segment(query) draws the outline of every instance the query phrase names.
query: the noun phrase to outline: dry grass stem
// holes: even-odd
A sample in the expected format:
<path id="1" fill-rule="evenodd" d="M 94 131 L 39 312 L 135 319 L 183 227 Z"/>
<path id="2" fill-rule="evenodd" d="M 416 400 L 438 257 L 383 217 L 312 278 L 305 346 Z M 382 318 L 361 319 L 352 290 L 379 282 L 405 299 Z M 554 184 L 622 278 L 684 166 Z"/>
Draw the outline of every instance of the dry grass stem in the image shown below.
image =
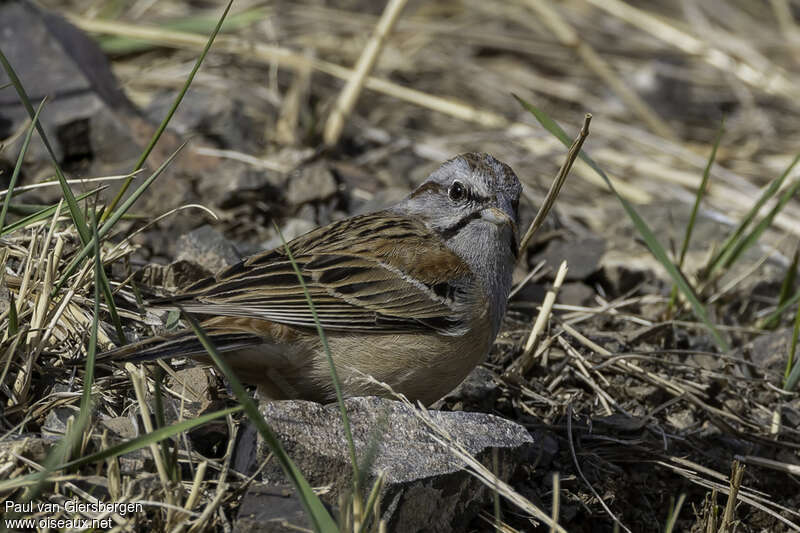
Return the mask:
<path id="1" fill-rule="evenodd" d="M 353 108 L 369 74 L 378 60 L 386 40 L 393 27 L 396 23 L 406 3 L 406 0 L 389 0 L 368 42 L 360 56 L 351 76 L 347 81 L 335 103 L 326 123 L 323 138 L 326 145 L 331 146 L 337 144 L 347 117 Z"/>
<path id="2" fill-rule="evenodd" d="M 793 464 L 777 461 L 762 457 L 747 455 L 742 456 L 736 456 L 736 459 L 741 462 L 761 466 L 767 468 L 788 473 L 796 476 L 800 474 L 800 466 Z"/>
<path id="3" fill-rule="evenodd" d="M 738 493 L 741 486 L 741 482 L 745 467 L 736 459 L 732 465 L 732 469 L 730 481 L 730 486 L 726 506 L 723 512 L 720 530 L 720 533 L 731 533 L 736 530 L 735 523 L 735 514 L 737 498 Z"/>
<path id="4" fill-rule="evenodd" d="M 552 287 L 545 296 L 540 310 L 524 348 L 523 352 L 514 364 L 507 371 L 508 375 L 516 373 L 523 376 L 529 370 L 533 363 L 533 354 L 538 346 L 538 342 L 550 317 L 552 310 L 558 291 L 564 282 L 568 268 L 565 260 L 560 265 L 558 270 Z"/>
<path id="5" fill-rule="evenodd" d="M 589 126 L 593 115 L 586 113 L 582 127 L 578 135 L 568 150 L 567 156 L 560 169 L 534 219 L 522 239 L 519 248 L 520 252 L 522 252 L 526 250 L 530 240 L 541 225 L 550 211 L 556 200 L 573 164 L 580 153 L 581 148 L 589 133 Z M 520 257 L 524 257 L 525 253 L 520 253 Z"/>
<path id="6" fill-rule="evenodd" d="M 366 77 L 364 87 L 411 104 L 436 111 L 483 127 L 505 130 L 510 137 L 531 137 L 537 131 L 528 124 L 510 122 L 498 113 L 477 108 L 450 98 L 445 98 L 402 86 L 382 78 Z M 308 57 L 285 48 L 259 43 L 253 43 L 225 35 L 221 35 L 216 38 L 214 51 L 233 54 L 246 58 L 275 63 L 296 70 L 313 69 L 344 80 L 350 79 L 353 74 L 352 70 L 327 61 Z M 70 21 L 85 31 L 140 39 L 166 46 L 196 50 L 205 47 L 206 36 L 183 32 L 167 31 L 160 28 L 106 21 L 69 17 Z M 648 203 L 652 196 L 638 187 L 612 178 L 615 188 L 624 197 L 635 203 Z M 577 161 L 576 173 L 590 183 L 605 190 L 607 186 L 585 162 Z"/>
<path id="7" fill-rule="evenodd" d="M 646 32 L 691 56 L 700 56 L 708 63 L 723 72 L 730 72 L 747 84 L 771 94 L 778 95 L 794 101 L 800 93 L 795 82 L 789 79 L 784 69 L 771 65 L 761 72 L 743 60 L 714 47 L 682 30 L 644 11 L 619 0 L 586 0 L 591 4 Z"/>
<path id="8" fill-rule="evenodd" d="M 544 23 L 564 46 L 574 50 L 584 63 L 610 87 L 620 99 L 634 111 L 648 126 L 654 133 L 671 140 L 677 140 L 677 136 L 667 124 L 651 109 L 649 105 L 618 76 L 611 67 L 561 16 L 551 3 L 546 0 L 527 0 L 524 2 L 540 16 L 540 21 Z"/>
<path id="9" fill-rule="evenodd" d="M 146 431 L 151 434 L 155 429 L 150 414 L 145 391 L 146 385 L 146 379 L 143 370 L 130 363 L 126 363 L 125 368 L 128 373 L 135 392 L 139 407 L 139 413 Z M 169 492 L 170 481 L 161 451 L 160 447 L 156 444 L 149 445 L 163 487 L 165 491 Z"/>

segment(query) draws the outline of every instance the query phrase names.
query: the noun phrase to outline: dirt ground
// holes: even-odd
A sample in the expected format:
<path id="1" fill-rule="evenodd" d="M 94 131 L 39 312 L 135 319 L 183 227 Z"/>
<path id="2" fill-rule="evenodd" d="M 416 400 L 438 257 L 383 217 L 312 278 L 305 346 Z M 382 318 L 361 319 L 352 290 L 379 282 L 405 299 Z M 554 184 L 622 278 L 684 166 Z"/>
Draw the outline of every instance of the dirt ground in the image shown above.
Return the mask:
<path id="1" fill-rule="evenodd" d="M 718 133 L 724 128 L 682 268 L 728 346 L 722 349 L 682 295 L 671 305 L 672 280 L 654 258 L 615 195 L 588 165 L 578 161 L 545 225 L 534 238 L 514 277 L 518 286 L 497 341 L 472 389 L 444 399 L 441 408 L 494 413 L 524 425 L 546 451 L 511 480 L 515 490 L 548 512 L 553 502 L 553 472 L 560 475 L 559 523 L 569 531 L 663 531 L 677 501 L 681 501 L 675 531 L 724 531 L 708 526 L 710 500 L 724 508 L 734 459 L 745 466 L 735 513 L 737 532 L 800 530 L 800 395 L 782 388 L 796 304 L 771 321 L 764 321 L 777 307 L 800 235 L 800 203 L 791 198 L 756 244 L 716 278 L 703 279 L 700 272 L 770 182 L 782 174 L 800 150 L 800 3 L 788 0 L 756 1 L 447 0 L 407 2 L 334 148 L 322 150 L 325 123 L 385 4 L 363 0 L 275 2 L 235 1 L 230 24 L 219 36 L 148 165 L 154 169 L 182 139 L 193 138 L 175 165 L 132 210 L 147 220 L 186 204 L 202 204 L 217 215 L 189 207 L 160 220 L 134 238 L 135 249 L 108 270 L 116 282 L 145 267 L 142 284 L 169 291 L 205 273 L 163 268 L 181 257 L 211 272 L 228 259 L 280 244 L 273 222 L 290 238 L 326 222 L 385 206 L 415 188 L 440 162 L 464 151 L 488 152 L 511 166 L 524 184 L 523 228 L 532 220 L 568 150 L 511 96 L 516 95 L 551 116 L 574 138 L 587 112 L 593 115 L 585 151 L 612 177 L 621 196 L 630 201 L 674 260 L 679 256 L 697 192 Z M 153 130 L 182 86 L 224 5 L 216 0 L 184 0 L 120 2 L 44 0 L 40 3 L 95 37 L 106 52 L 123 95 L 108 131 Z M 148 134 L 132 134 L 128 153 L 125 137 L 81 151 L 84 133 L 61 130 L 64 168 L 76 178 L 129 172 Z M 540 304 L 564 258 L 570 267 L 529 372 L 509 377 L 507 371 L 522 355 Z M 191 237 L 177 238 L 209 223 L 223 243 L 204 258 L 192 253 Z M 4 432 L 20 423 L 35 432 L 49 415 L 42 405 L 5 413 Z M 101 378 L 109 390 L 103 400 L 119 412 L 133 393 L 110 372 Z M 509 503 L 502 502 L 503 521 L 518 531 L 545 531 Z M 215 531 L 228 531 L 236 516 L 237 500 L 231 497 L 209 523 Z M 34 378 L 31 396 L 50 397 L 55 385 L 44 370 Z M 57 189 L 25 195 L 33 205 L 57 202 Z M 20 184 L 32 183 L 45 170 L 30 164 Z M 219 399 L 229 396 L 221 379 L 212 384 Z M 203 450 L 212 458 L 225 455 L 218 443 Z M 487 530 L 484 518 L 475 519 L 473 531 Z M 197 34 L 200 42 L 180 38 L 181 31 Z M 94 120 L 92 140 L 106 127 Z M 784 291 L 794 295 L 799 285 L 792 279 Z M 135 32 L 153 28 L 146 42 Z M 792 169 L 784 188 L 800 178 Z M 124 223 L 141 228 L 139 218 Z M 139 322 L 130 331 L 146 332 Z"/>

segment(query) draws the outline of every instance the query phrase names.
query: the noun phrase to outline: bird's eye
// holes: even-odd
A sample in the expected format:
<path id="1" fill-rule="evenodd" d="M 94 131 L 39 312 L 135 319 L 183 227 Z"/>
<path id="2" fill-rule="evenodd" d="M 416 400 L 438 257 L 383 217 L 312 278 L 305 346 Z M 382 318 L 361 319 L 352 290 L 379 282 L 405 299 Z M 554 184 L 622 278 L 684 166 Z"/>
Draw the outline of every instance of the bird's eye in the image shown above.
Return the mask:
<path id="1" fill-rule="evenodd" d="M 454 181 L 448 190 L 448 195 L 450 199 L 454 202 L 459 202 L 463 200 L 466 196 L 466 189 L 462 183 L 458 181 Z"/>

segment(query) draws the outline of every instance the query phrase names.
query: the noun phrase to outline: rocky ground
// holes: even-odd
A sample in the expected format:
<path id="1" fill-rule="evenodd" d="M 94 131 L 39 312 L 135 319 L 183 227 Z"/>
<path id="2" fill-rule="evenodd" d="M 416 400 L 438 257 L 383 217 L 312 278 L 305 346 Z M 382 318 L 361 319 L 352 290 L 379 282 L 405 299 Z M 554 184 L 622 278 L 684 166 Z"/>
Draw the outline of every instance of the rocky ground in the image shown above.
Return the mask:
<path id="1" fill-rule="evenodd" d="M 700 180 L 724 117 L 724 131 L 683 266 L 730 349 L 722 349 L 681 297 L 670 305 L 671 280 L 646 247 L 617 198 L 585 163 L 577 163 L 552 213 L 515 272 L 516 289 L 502 331 L 488 359 L 430 415 L 471 454 L 508 483 L 515 497 L 501 492 L 499 508 L 506 531 L 546 531 L 527 503 L 551 514 L 555 500 L 559 523 L 569 531 L 664 531 L 672 510 L 681 502 L 674 530 L 711 531 L 709 501 L 725 507 L 734 459 L 745 465 L 735 515 L 737 531 L 790 531 L 800 529 L 800 396 L 782 387 L 796 304 L 766 323 L 777 306 L 790 270 L 800 228 L 800 205 L 790 200 L 755 245 L 717 279 L 702 282 L 699 271 L 771 180 L 788 167 L 798 150 L 798 42 L 792 2 L 639 2 L 625 3 L 572 0 L 555 5 L 562 31 L 543 2 L 411 2 L 405 9 L 335 148 L 321 149 L 324 123 L 343 84 L 380 14 L 381 3 L 353 2 L 235 2 L 229 25 L 216 42 L 135 186 L 187 139 L 179 156 L 134 206 L 109 243 L 142 229 L 107 267 L 109 279 L 125 283 L 117 296 L 129 339 L 167 328 L 170 316 L 139 313 L 131 286 L 158 293 L 172 292 L 248 254 L 281 244 L 273 222 L 288 239 L 335 219 L 382 208 L 405 195 L 442 161 L 462 151 L 488 151 L 512 166 L 524 183 L 523 227 L 532 219 L 567 151 L 510 94 L 518 94 L 576 134 L 585 112 L 594 114 L 586 150 L 609 175 L 673 257 L 678 257 Z M 129 173 L 184 82 L 223 7 L 214 2 L 45 2 L 41 10 L 22 0 L 0 3 L 0 46 L 35 102 L 48 98 L 40 119 L 68 178 L 117 176 Z M 367 478 L 386 472 L 380 507 L 392 531 L 485 531 L 497 520 L 493 490 L 481 484 L 411 407 L 383 399 L 349 400 L 359 454 L 380 443 Z M 276 516 L 301 524 L 305 517 L 254 432 L 240 414 L 190 431 L 174 449 L 185 491 L 202 462 L 207 473 L 189 519 L 200 530 L 277 531 Z M 43 462 L 47 447 L 77 413 L 83 370 L 66 371 L 58 353 L 85 354 L 86 324 L 77 319 L 36 356 L 4 339 L 0 358 L 0 477 L 17 478 Z M 349 461 L 336 407 L 292 402 L 261 407 L 305 475 L 334 508 L 350 484 Z M 113 464 L 75 472 L 76 480 L 46 488 L 41 497 L 53 501 L 83 492 L 170 502 L 149 449 L 126 454 Z M 144 431 L 131 381 L 125 370 L 104 364 L 94 382 L 101 390 L 85 452 L 134 437 Z M 179 362 L 148 376 L 164 371 L 165 423 L 198 416 L 235 403 L 219 372 Z M 0 284 L 0 316 L 6 321 L 11 300 L 34 312 L 37 300 L 20 299 L 27 255 L 38 254 L 50 220 L 4 236 L 6 273 Z M 29 122 L 12 87 L 0 90 L 0 189 L 6 189 Z M 570 266 L 533 364 L 523 376 L 507 373 L 522 355 L 539 307 L 562 259 Z M 42 143 L 34 139 L 22 169 L 20 187 L 51 178 L 53 167 Z M 133 530 L 181 527 L 175 515 L 153 505 L 132 518 Z M 24 216 L 26 206 L 58 203 L 59 187 L 41 187 L 19 193 L 11 220 Z M 80 248 L 66 221 L 54 234 L 66 259 Z M 101 204 L 113 198 L 121 179 L 75 184 L 76 195 L 102 184 Z M 76 301 L 76 316 L 91 311 L 92 284 L 84 284 Z M 100 345 L 110 347 L 114 332 L 105 313 Z M 575 31 L 566 47 L 563 27 Z"/>

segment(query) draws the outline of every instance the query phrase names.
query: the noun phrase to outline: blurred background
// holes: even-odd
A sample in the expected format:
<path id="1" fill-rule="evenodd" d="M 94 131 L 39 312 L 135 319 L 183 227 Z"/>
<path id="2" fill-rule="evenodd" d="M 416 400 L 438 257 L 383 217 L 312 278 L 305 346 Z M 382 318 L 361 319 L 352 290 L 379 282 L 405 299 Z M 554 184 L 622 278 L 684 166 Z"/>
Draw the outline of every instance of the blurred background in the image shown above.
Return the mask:
<path id="1" fill-rule="evenodd" d="M 520 0 L 408 2 L 400 12 L 325 170 L 312 187 L 293 186 L 288 172 L 320 147 L 325 122 L 386 5 L 381 2 L 258 2 L 236 1 L 222 32 L 170 125 L 180 138 L 196 135 L 190 146 L 193 169 L 179 177 L 167 176 L 169 195 L 147 195 L 142 213 L 155 214 L 195 200 L 212 204 L 231 225 L 225 232 L 257 248 L 274 238 L 269 221 L 274 213 L 318 224 L 344 214 L 381 205 L 409 190 L 440 162 L 462 151 L 488 151 L 512 166 L 526 185 L 526 215 L 530 217 L 563 159 L 566 148 L 535 122 L 511 95 L 516 94 L 557 120 L 572 137 L 588 111 L 596 116 L 585 149 L 617 181 L 621 194 L 644 208 L 662 238 L 671 239 L 669 217 L 686 218 L 715 137 L 725 119 L 725 130 L 703 205 L 706 216 L 729 223 L 750 207 L 759 188 L 785 170 L 796 153 L 797 64 L 800 48 L 793 3 L 788 0 L 754 1 L 681 0 L 653 2 Z M 50 120 L 68 168 L 85 177 L 127 172 L 149 135 L 132 133 L 140 116 L 155 125 L 162 120 L 191 69 L 225 3 L 209 1 L 40 2 L 97 39 L 123 92 L 116 91 L 101 58 L 84 58 L 74 36 L 32 31 L 21 43 L 10 14 L 16 2 L 6 2 L 4 49 L 35 97 L 49 94 Z M 555 215 L 600 234 L 619 220 L 616 201 L 596 174 L 578 162 Z M 797 206 L 791 205 L 776 219 L 776 227 L 794 235 L 800 230 Z M 189 211 L 171 220 L 184 230 L 199 223 Z M 0 123 L 3 139 L 17 132 L 22 119 Z M 169 246 L 148 243 L 154 255 L 170 256 Z M 16 98 L 7 90 L 1 103 L 8 110 Z M 42 55 L 40 45 L 56 52 Z M 54 120 L 55 107 L 65 116 Z"/>

